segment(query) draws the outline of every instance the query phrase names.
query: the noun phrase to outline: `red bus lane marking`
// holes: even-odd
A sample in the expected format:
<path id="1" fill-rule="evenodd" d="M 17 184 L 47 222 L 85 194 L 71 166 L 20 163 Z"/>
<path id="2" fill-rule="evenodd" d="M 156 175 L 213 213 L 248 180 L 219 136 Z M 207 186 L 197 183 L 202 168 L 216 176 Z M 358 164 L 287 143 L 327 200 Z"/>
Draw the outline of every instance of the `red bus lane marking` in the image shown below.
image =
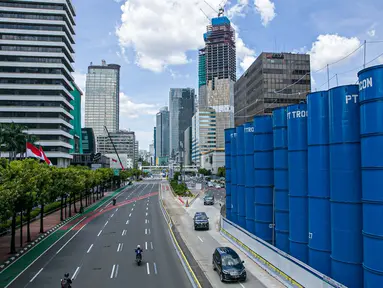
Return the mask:
<path id="1" fill-rule="evenodd" d="M 132 198 L 133 199 L 123 201 L 117 204 L 115 205 L 117 206 L 112 206 L 104 209 L 102 212 L 92 213 L 83 221 L 75 227 L 72 229 L 75 231 L 79 230 L 94 219 L 104 213 L 114 209 L 117 207 L 119 207 L 130 204 L 130 203 L 148 198 L 152 196 L 158 195 L 158 192 L 152 192 L 154 193 L 147 194 L 143 196 Z"/>

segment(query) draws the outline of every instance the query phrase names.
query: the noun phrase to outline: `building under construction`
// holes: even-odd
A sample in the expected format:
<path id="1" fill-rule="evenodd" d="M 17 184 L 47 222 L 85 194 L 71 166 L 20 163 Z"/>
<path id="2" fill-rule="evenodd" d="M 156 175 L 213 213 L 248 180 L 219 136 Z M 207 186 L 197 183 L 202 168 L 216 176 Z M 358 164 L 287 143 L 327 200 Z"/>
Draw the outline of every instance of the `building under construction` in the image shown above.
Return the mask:
<path id="1" fill-rule="evenodd" d="M 235 32 L 228 18 L 220 13 L 219 17 L 211 19 L 211 25 L 207 26 L 207 32 L 203 35 L 205 43 L 205 48 L 199 51 L 199 103 L 200 107 L 206 106 L 214 108 L 216 112 L 216 142 L 217 148 L 224 148 L 224 129 L 234 127 L 234 84 L 236 80 L 236 57 Z"/>
<path id="2" fill-rule="evenodd" d="M 277 107 L 298 103 L 302 100 L 306 99 L 306 95 L 310 92 L 311 87 L 310 74 L 310 55 L 306 54 L 284 53 L 267 53 L 263 52 L 259 56 L 235 84 L 234 94 L 235 112 L 235 125 L 237 126 L 252 120 L 256 115 L 271 114 L 273 109 Z"/>

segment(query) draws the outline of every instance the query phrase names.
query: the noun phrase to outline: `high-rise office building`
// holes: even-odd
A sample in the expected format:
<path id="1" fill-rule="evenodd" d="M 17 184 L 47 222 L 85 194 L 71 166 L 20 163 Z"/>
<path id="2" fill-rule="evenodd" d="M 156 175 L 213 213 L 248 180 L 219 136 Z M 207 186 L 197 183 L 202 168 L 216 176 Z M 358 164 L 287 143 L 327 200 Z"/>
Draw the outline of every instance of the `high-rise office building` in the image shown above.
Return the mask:
<path id="1" fill-rule="evenodd" d="M 1 0 L 0 6 L 0 123 L 14 123 L 28 126 L 28 134 L 36 135 L 39 140 L 35 143 L 42 146 L 47 156 L 53 164 L 62 167 L 68 166 L 72 157 L 69 152 L 72 147 L 71 141 L 74 137 L 69 133 L 74 126 L 70 123 L 73 118 L 70 111 L 74 108 L 70 103 L 73 99 L 71 93 L 73 89 L 71 83 L 74 79 L 71 74 L 74 70 L 72 64 L 74 60 L 74 31 L 76 13 L 71 0 L 29 1 Z"/>
<path id="2" fill-rule="evenodd" d="M 73 118 L 70 123 L 73 127 L 73 129 L 71 129 L 71 133 L 70 133 L 73 137 L 70 142 L 72 146 L 70 153 L 75 153 L 82 154 L 83 152 L 82 143 L 81 110 L 81 97 L 83 96 L 83 92 L 81 90 L 76 84 L 75 82 L 72 82 L 73 90 L 71 91 L 71 95 L 72 95 L 74 99 L 70 102 L 73 107 L 71 114 Z"/>
<path id="3" fill-rule="evenodd" d="M 97 138 L 97 152 L 100 152 L 102 154 L 109 155 L 116 154 L 115 148 L 118 154 L 127 155 L 127 159 L 132 159 L 132 161 L 135 161 L 136 146 L 135 133 L 132 131 L 126 131 L 122 130 L 117 132 L 110 132 L 109 135 L 99 135 Z M 113 143 L 109 140 L 112 139 Z"/>
<path id="4" fill-rule="evenodd" d="M 271 114 L 273 109 L 277 107 L 298 103 L 305 99 L 311 88 L 310 67 L 310 55 L 306 54 L 280 53 L 267 53 L 263 52 L 259 56 L 235 84 L 235 102 L 235 122 L 236 126 L 252 120 L 255 115 Z"/>
<path id="5" fill-rule="evenodd" d="M 83 128 L 81 129 L 82 133 L 82 143 L 83 153 L 86 154 L 96 153 L 96 139 L 92 128 Z"/>
<path id="6" fill-rule="evenodd" d="M 210 151 L 216 148 L 216 113 L 215 109 L 206 107 L 208 108 L 201 108 L 197 111 L 193 117 L 192 122 L 192 162 L 199 166 L 201 163 L 201 155 Z"/>
<path id="7" fill-rule="evenodd" d="M 105 125 L 109 132 L 117 132 L 119 129 L 119 96 L 120 74 L 120 66 L 115 64 L 106 64 L 105 60 L 102 60 L 102 65 L 95 65 L 91 64 L 88 68 L 88 73 L 86 79 L 85 117 L 85 127 L 93 128 L 93 130 L 96 136 L 106 134 L 104 127 Z"/>
<path id="8" fill-rule="evenodd" d="M 169 147 L 170 149 L 169 143 L 170 139 L 169 120 L 169 114 L 168 107 L 164 107 L 160 109 L 160 110 L 156 115 L 156 148 L 155 146 L 156 153 L 156 157 L 169 157 Z"/>
<path id="9" fill-rule="evenodd" d="M 205 47 L 199 53 L 199 94 L 200 99 L 199 103 L 215 109 L 216 113 L 216 142 L 217 148 L 224 148 L 224 129 L 234 127 L 234 84 L 236 80 L 236 55 L 235 32 L 229 19 L 223 15 L 212 19 L 211 25 L 207 26 L 207 31 L 204 35 Z"/>
<path id="10" fill-rule="evenodd" d="M 156 157 L 157 157 L 156 155 L 157 151 L 156 153 L 157 148 L 156 147 L 157 143 L 156 145 L 156 127 L 154 127 L 153 130 L 153 140 L 154 152 L 153 157 L 154 155 L 154 166 L 156 163 Z"/>
<path id="11" fill-rule="evenodd" d="M 184 147 L 184 132 L 192 123 L 192 118 L 194 114 L 195 110 L 195 90 L 191 88 L 171 88 L 169 93 L 170 131 L 170 156 L 173 160 L 180 161 L 181 157 L 181 152 Z"/>
<path id="12" fill-rule="evenodd" d="M 134 160 L 136 164 L 139 158 L 139 141 L 136 140 L 135 142 L 134 155 Z"/>
<path id="13" fill-rule="evenodd" d="M 187 128 L 184 133 L 184 152 L 183 161 L 184 165 L 191 165 L 192 159 L 192 128 L 191 126 Z"/>

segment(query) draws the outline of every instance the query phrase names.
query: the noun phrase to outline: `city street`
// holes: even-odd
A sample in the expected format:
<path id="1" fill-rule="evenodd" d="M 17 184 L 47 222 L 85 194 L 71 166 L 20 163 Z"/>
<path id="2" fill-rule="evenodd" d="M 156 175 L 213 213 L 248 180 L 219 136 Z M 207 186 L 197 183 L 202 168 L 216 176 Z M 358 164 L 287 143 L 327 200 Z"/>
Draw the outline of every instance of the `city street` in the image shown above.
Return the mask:
<path id="1" fill-rule="evenodd" d="M 122 192 L 117 200 L 117 206 L 102 207 L 96 215 L 88 217 L 82 221 L 40 258 L 39 258 L 16 279 L 9 287 L 58 287 L 60 280 L 65 273 L 70 273 L 70 277 L 73 278 L 73 287 L 123 287 L 127 286 L 132 287 L 192 287 L 178 256 L 169 234 L 167 225 L 160 208 L 158 198 L 159 186 L 157 181 L 144 182 Z M 143 250 L 143 261 L 139 267 L 135 261 L 135 249 L 138 243 Z"/>

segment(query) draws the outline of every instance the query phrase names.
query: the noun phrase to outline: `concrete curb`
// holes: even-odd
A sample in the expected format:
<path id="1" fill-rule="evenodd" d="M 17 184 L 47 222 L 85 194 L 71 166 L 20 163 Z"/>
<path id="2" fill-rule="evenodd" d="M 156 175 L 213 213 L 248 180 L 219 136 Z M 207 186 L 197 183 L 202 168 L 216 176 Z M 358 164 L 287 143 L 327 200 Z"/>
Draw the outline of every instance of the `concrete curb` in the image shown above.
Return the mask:
<path id="1" fill-rule="evenodd" d="M 96 202 L 85 208 L 83 213 L 77 213 L 71 217 L 66 219 L 50 229 L 36 239 L 30 243 L 28 243 L 26 247 L 25 247 L 16 254 L 11 256 L 4 262 L 0 265 L 0 272 L 1 272 L 15 261 L 26 253 L 40 242 L 46 238 L 55 231 L 59 228 L 78 217 L 89 212 L 89 210 L 98 204 L 102 205 L 108 202 L 108 199 L 104 198 L 105 199 L 104 203 L 100 204 L 100 203 L 103 199 L 102 199 L 97 202 Z M 120 193 L 121 192 L 128 187 L 126 186 L 122 187 L 124 188 L 120 188 L 112 192 L 113 193 L 120 189 L 121 189 Z M 104 197 L 108 197 L 110 196 L 106 196 Z"/>
<path id="2" fill-rule="evenodd" d="M 189 203 L 189 208 L 199 196 L 200 192 L 199 191 Z"/>

